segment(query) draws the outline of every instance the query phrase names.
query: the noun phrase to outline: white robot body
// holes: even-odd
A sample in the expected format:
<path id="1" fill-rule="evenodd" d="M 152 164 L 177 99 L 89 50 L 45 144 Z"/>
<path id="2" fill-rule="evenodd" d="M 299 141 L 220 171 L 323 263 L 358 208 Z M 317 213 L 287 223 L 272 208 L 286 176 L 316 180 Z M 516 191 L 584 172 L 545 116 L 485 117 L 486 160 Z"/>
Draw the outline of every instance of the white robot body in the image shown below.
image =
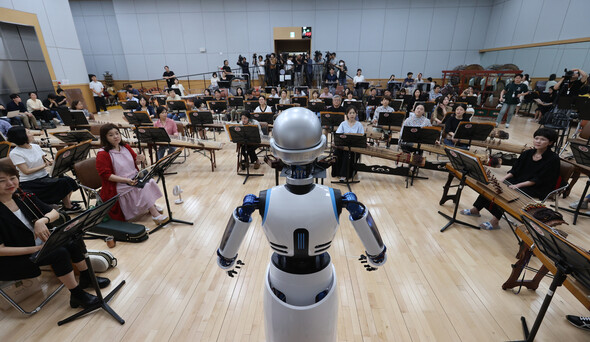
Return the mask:
<path id="1" fill-rule="evenodd" d="M 270 263 L 267 269 L 265 280 L 264 304 L 266 335 L 267 341 L 294 342 L 335 342 L 337 338 L 337 314 L 338 308 L 337 285 L 334 267 L 332 264 L 317 273 L 305 275 L 294 275 L 282 271 Z M 288 304 L 279 299 L 273 291 L 273 287 L 279 287 L 289 294 L 293 301 L 303 303 L 299 305 Z M 324 287 L 329 290 L 324 298 L 317 303 L 308 294 L 316 293 Z"/>
<path id="2" fill-rule="evenodd" d="M 277 253 L 284 256 L 315 256 L 323 253 L 329 248 L 338 228 L 338 212 L 334 190 L 322 185 L 315 185 L 310 192 L 303 194 L 295 194 L 289 191 L 285 185 L 275 187 L 266 191 L 262 227 L 273 250 Z M 296 250 L 299 254 L 305 251 L 305 255 L 297 255 Z"/>

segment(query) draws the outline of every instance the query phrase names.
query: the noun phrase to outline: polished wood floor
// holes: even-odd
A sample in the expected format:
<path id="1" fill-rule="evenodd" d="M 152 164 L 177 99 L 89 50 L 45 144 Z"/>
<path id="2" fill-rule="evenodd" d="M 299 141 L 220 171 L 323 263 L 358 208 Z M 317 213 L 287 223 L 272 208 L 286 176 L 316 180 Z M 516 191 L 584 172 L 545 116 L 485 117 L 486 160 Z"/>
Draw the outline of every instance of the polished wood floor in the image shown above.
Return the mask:
<path id="1" fill-rule="evenodd" d="M 452 212 L 452 204 L 438 205 L 446 173 L 423 170 L 429 180 L 418 180 L 406 190 L 404 177 L 362 174 L 359 183 L 352 186 L 359 199 L 370 208 L 388 248 L 388 263 L 376 272 L 366 272 L 358 259 L 364 248 L 343 213 L 340 228 L 330 250 L 339 281 L 338 341 L 500 341 L 522 339 L 520 318 L 523 314 L 531 326 L 551 281 L 546 277 L 537 291 L 523 290 L 518 294 L 500 289 L 509 274 L 518 248 L 517 241 L 505 222 L 499 231 L 479 231 L 455 225 L 442 234 L 438 230 L 447 222 L 437 211 Z M 260 168 L 266 176 L 252 178 L 242 186 L 243 177 L 235 174 L 235 145 L 228 143 L 217 155 L 217 170 L 211 173 L 209 161 L 199 154 L 193 152 L 185 164 L 172 166 L 178 174 L 167 177 L 168 188 L 179 185 L 184 189 L 182 205 L 171 204 L 175 218 L 193 221 L 193 226 L 172 224 L 150 236 L 149 240 L 138 244 L 119 242 L 111 251 L 118 259 L 119 265 L 105 274 L 116 284 L 123 280 L 127 282 L 110 304 L 127 322 L 121 326 L 103 312 L 96 312 L 59 328 L 56 322 L 76 312 L 68 306 L 69 292 L 64 290 L 38 314 L 27 318 L 11 308 L 0 312 L 0 341 L 266 341 L 262 300 L 264 274 L 271 252 L 260 227 L 261 219 L 256 215 L 238 255 L 246 264 L 233 279 L 216 266 L 216 250 L 229 216 L 245 195 L 274 186 L 274 172 L 267 165 Z M 566 314 L 589 315 L 588 311 L 564 288 L 559 287 L 539 332 L 537 341 L 589 341 L 590 335 L 570 325 L 565 318 Z M 511 141 L 530 144 L 536 125 L 518 116 L 510 129 Z M 581 217 L 578 224 L 561 227 L 577 239 L 590 242 L 590 219 Z M 469 207 L 477 195 L 469 189 L 464 192 L 460 207 Z M 585 180 L 581 178 L 570 197 L 561 204 L 567 204 L 580 196 Z M 112 111 L 109 115 L 99 116 L 99 120 L 121 121 L 121 111 Z M 52 288 L 57 282 L 50 273 L 41 277 L 43 283 Z M 103 241 L 87 241 L 92 249 L 108 249 Z M 375 158 L 364 158 L 369 164 L 390 164 Z M 154 228 L 147 216 L 139 221 Z M 564 212 L 567 221 L 571 222 L 572 216 Z M 487 211 L 480 220 L 490 219 Z M 532 260 L 532 265 L 538 267 L 538 260 Z"/>

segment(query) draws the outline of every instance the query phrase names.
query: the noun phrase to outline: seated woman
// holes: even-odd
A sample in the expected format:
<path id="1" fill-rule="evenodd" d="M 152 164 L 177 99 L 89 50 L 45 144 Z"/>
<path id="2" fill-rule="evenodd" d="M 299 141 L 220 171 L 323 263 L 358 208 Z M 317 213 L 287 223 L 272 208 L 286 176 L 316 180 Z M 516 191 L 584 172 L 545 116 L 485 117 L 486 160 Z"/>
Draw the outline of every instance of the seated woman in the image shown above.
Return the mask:
<path id="1" fill-rule="evenodd" d="M 183 85 L 181 84 L 177 78 L 174 78 L 174 84 L 170 87 L 173 89 L 178 89 L 180 92 L 180 96 L 185 96 L 185 89 Z"/>
<path id="2" fill-rule="evenodd" d="M 438 96 L 435 101 L 435 106 L 434 110 L 432 114 L 431 121 L 434 126 L 443 126 L 446 122 L 447 117 L 447 113 L 452 111 L 452 107 L 449 106 L 449 98 L 445 96 Z"/>
<path id="3" fill-rule="evenodd" d="M 558 137 L 556 132 L 547 128 L 541 128 L 534 132 L 533 148 L 522 152 L 512 168 L 501 181 L 510 181 L 509 187 L 513 189 L 517 189 L 532 197 L 543 199 L 553 190 L 558 180 L 560 169 L 560 159 L 558 155 L 551 150 L 551 146 L 554 144 Z M 471 216 L 480 216 L 480 211 L 484 208 L 488 209 L 493 215 L 493 218 L 489 221 L 482 223 L 480 227 L 488 230 L 500 228 L 498 223 L 502 217 L 503 213 L 502 209 L 484 197 L 480 195 L 475 202 L 473 208 L 461 210 L 461 214 Z"/>
<path id="4" fill-rule="evenodd" d="M 70 305 L 73 309 L 79 306 L 86 308 L 99 302 L 97 297 L 82 290 L 91 287 L 91 277 L 83 255 L 78 246 L 74 244 L 61 247 L 34 263 L 30 259 L 30 255 L 40 250 L 51 233 L 46 225 L 59 219 L 59 213 L 41 201 L 34 194 L 20 192 L 19 185 L 18 170 L 8 162 L 0 162 L 0 280 L 6 281 L 38 277 L 41 273 L 39 266 L 44 265 L 51 265 L 56 276 L 71 292 Z M 110 279 L 97 277 L 99 287 L 103 288 L 109 285 Z M 80 282 L 76 281 L 72 266 L 72 262 L 80 272 Z"/>
<path id="5" fill-rule="evenodd" d="M 287 91 L 283 89 L 280 94 L 279 104 L 290 104 L 291 102 L 288 96 Z"/>
<path id="6" fill-rule="evenodd" d="M 83 102 L 78 100 L 76 100 L 72 102 L 72 103 L 70 110 L 79 110 L 83 111 L 87 119 L 91 120 L 95 120 L 94 114 L 85 109 L 84 106 Z"/>
<path id="7" fill-rule="evenodd" d="M 332 177 L 339 177 L 340 182 L 346 181 L 347 178 L 352 180 L 353 174 L 353 165 L 354 161 L 357 156 L 354 152 L 350 152 L 336 148 L 334 153 L 337 158 L 336 162 L 332 168 Z M 340 123 L 335 134 L 344 133 L 364 134 L 364 127 L 357 119 L 358 114 L 356 108 L 350 105 L 346 110 L 346 120 Z"/>
<path id="8" fill-rule="evenodd" d="M 399 136 L 400 136 L 399 145 L 404 152 L 413 152 L 417 150 L 402 141 L 401 139 L 405 127 L 424 127 L 431 126 L 430 120 L 424 116 L 425 110 L 424 106 L 422 104 L 416 105 L 413 114 L 415 115 L 411 115 L 405 119 L 402 125 Z"/>
<path id="9" fill-rule="evenodd" d="M 70 199 L 72 192 L 79 188 L 75 180 L 66 176 L 52 178 L 45 168 L 53 163 L 46 158 L 46 154 L 39 145 L 33 144 L 34 138 L 33 134 L 27 129 L 21 126 L 10 128 L 6 138 L 17 146 L 11 150 L 9 156 L 12 162 L 18 169 L 20 173 L 20 185 L 25 191 L 34 193 L 43 203 L 52 204 L 63 203 L 63 209 L 67 212 L 76 212 L 81 209 L 79 204 L 73 204 Z"/>
<path id="10" fill-rule="evenodd" d="M 414 111 L 415 103 L 421 101 L 421 97 L 422 93 L 420 90 L 421 89 L 416 88 L 413 92 L 413 96 L 410 98 L 406 104 L 406 109 L 408 114 L 413 111 Z"/>
<path id="11" fill-rule="evenodd" d="M 259 100 L 259 104 L 254 111 L 256 113 L 273 113 L 273 108 L 267 105 L 266 100 L 266 98 L 262 95 L 260 95 L 258 99 Z M 243 115 L 242 118 L 243 120 Z"/>
<path id="12" fill-rule="evenodd" d="M 100 127 L 100 143 L 102 147 L 98 152 L 96 158 L 96 167 L 102 181 L 102 188 L 100 192 L 101 199 L 105 201 L 120 193 L 118 204 L 115 204 L 109 213 L 111 219 L 123 221 L 129 220 L 148 211 L 151 215 L 153 220 L 158 224 L 167 220 L 168 216 L 161 214 L 163 210 L 155 204 L 156 200 L 161 197 L 162 193 L 153 179 L 146 183 L 143 188 L 134 187 L 138 181 L 134 179 L 138 172 L 137 165 L 146 160 L 143 154 L 137 155 L 128 144 L 123 141 L 118 127 L 110 123 Z"/>
<path id="13" fill-rule="evenodd" d="M 167 117 L 167 111 L 165 107 L 161 106 L 157 108 L 156 112 L 159 117 L 159 119 L 154 123 L 154 127 L 163 127 L 171 138 L 173 137 L 177 138 L 179 135 L 177 125 L 175 121 Z M 167 150 L 169 154 L 176 150 L 176 147 L 170 146 L 158 146 L 156 155 L 158 160 L 164 157 Z"/>
<path id="14" fill-rule="evenodd" d="M 447 118 L 443 132 L 443 140 L 445 145 L 459 147 L 457 148 L 467 149 L 468 145 L 460 143 L 454 137 L 455 132 L 460 122 L 465 121 L 469 121 L 464 115 L 467 107 L 463 104 L 459 104 L 455 110 L 455 114 Z"/>
<path id="15" fill-rule="evenodd" d="M 154 110 L 153 106 L 149 105 L 146 97 L 142 95 L 142 96 L 139 97 L 139 105 L 137 110 L 139 111 L 143 111 L 147 112 L 150 116 L 151 117 L 157 117 L 157 116 Z"/>
<path id="16" fill-rule="evenodd" d="M 33 114 L 38 120 L 42 120 L 48 123 L 52 121 L 53 116 L 51 112 L 46 108 L 38 98 L 36 92 L 29 92 L 29 98 L 26 103 L 27 111 Z"/>
<path id="17" fill-rule="evenodd" d="M 548 93 L 543 93 L 539 95 L 539 97 L 534 99 L 534 101 L 537 105 L 535 112 L 534 118 L 528 120 L 531 121 L 539 122 L 543 116 L 553 108 L 553 103 L 555 100 L 557 93 L 555 92 L 553 87 L 549 87 Z"/>
<path id="18" fill-rule="evenodd" d="M 241 151 L 244 160 L 250 159 L 250 164 L 254 164 L 254 169 L 260 169 L 260 163 L 257 156 L 256 151 L 257 146 L 242 146 Z M 257 125 L 258 127 L 260 136 L 263 136 L 262 130 L 258 121 L 251 118 L 250 113 L 246 112 L 241 113 L 241 118 L 240 125 Z M 245 169 L 245 165 L 242 165 L 242 169 Z M 264 96 L 260 96 L 260 98 L 264 98 Z"/>

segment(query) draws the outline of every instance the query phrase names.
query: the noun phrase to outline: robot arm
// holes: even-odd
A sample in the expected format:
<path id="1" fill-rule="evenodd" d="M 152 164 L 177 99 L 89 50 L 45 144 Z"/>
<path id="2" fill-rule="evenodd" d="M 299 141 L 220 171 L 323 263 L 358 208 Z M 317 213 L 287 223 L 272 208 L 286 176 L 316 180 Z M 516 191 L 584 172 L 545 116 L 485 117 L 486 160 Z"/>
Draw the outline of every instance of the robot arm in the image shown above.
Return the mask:
<path id="1" fill-rule="evenodd" d="M 356 194 L 349 192 L 343 195 L 343 205 L 350 213 L 349 218 L 362 242 L 365 248 L 368 260 L 372 267 L 377 267 L 383 265 L 386 261 L 386 247 L 383 243 L 382 239 L 375 223 L 370 213 L 357 199 Z"/>
<path id="2" fill-rule="evenodd" d="M 250 215 L 258 208 L 259 198 L 252 194 L 244 196 L 243 205 L 234 210 L 227 224 L 220 246 L 217 251 L 218 260 L 217 261 L 219 266 L 223 269 L 228 269 L 232 268 L 237 258 L 237 252 L 247 232 L 249 226 L 252 220 Z"/>

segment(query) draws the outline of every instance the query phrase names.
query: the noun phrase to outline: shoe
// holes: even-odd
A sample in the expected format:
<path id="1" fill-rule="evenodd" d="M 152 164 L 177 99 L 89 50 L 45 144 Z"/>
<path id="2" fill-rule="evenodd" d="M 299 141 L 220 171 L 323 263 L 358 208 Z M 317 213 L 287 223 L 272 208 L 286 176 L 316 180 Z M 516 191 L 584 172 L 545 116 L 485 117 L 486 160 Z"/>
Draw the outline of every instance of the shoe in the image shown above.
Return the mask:
<path id="1" fill-rule="evenodd" d="M 89 277 L 85 277 L 81 275 L 79 280 L 79 284 L 80 288 L 84 289 L 92 287 L 92 283 Z M 106 287 L 111 283 L 110 279 L 104 277 L 100 277 L 96 276 L 97 280 L 100 290 Z"/>
<path id="2" fill-rule="evenodd" d="M 95 296 L 91 294 L 81 290 L 80 294 L 74 295 L 72 292 L 70 299 L 70 304 L 71 308 L 77 308 L 81 306 L 84 308 L 88 308 L 93 306 L 99 303 L 99 299 Z"/>
<path id="3" fill-rule="evenodd" d="M 582 203 L 580 207 L 580 209 L 588 209 L 588 201 L 582 201 Z M 577 200 L 576 202 L 572 202 L 569 206 L 570 208 L 575 209 L 576 209 L 579 203 Z"/>
<path id="4" fill-rule="evenodd" d="M 470 209 L 464 209 L 460 211 L 460 214 L 467 216 L 481 217 L 479 216 L 481 216 L 478 212 L 477 214 L 473 213 L 472 213 Z"/>
<path id="5" fill-rule="evenodd" d="M 102 113 L 106 114 L 110 114 L 109 111 L 105 111 Z"/>
<path id="6" fill-rule="evenodd" d="M 74 213 L 78 212 L 82 210 L 82 207 L 77 203 L 73 203 L 71 208 L 62 207 L 62 210 L 66 212 L 67 213 Z"/>
<path id="7" fill-rule="evenodd" d="M 339 180 L 339 182 L 346 182 L 346 178 L 344 177 L 340 177 Z"/>
<path id="8" fill-rule="evenodd" d="M 571 315 L 567 315 L 566 317 L 569 322 L 576 327 L 587 331 L 590 331 L 590 317 L 577 316 Z"/>
<path id="9" fill-rule="evenodd" d="M 260 163 L 261 162 L 257 161 L 254 163 L 254 167 L 252 168 L 256 169 L 259 169 L 260 167 Z"/>
<path id="10" fill-rule="evenodd" d="M 160 214 L 159 216 L 155 217 L 152 216 L 153 221 L 157 224 L 160 224 L 166 222 L 168 220 L 168 216 L 166 215 Z"/>
<path id="11" fill-rule="evenodd" d="M 161 207 L 157 205 L 155 205 L 155 208 L 161 215 L 164 211 L 165 210 Z"/>
<path id="12" fill-rule="evenodd" d="M 505 128 L 509 128 L 509 126 L 511 125 L 507 124 L 506 123 Z"/>
<path id="13" fill-rule="evenodd" d="M 494 226 L 488 221 L 482 223 L 478 226 L 482 229 L 487 230 L 493 230 L 500 229 L 500 226 L 498 225 Z"/>

